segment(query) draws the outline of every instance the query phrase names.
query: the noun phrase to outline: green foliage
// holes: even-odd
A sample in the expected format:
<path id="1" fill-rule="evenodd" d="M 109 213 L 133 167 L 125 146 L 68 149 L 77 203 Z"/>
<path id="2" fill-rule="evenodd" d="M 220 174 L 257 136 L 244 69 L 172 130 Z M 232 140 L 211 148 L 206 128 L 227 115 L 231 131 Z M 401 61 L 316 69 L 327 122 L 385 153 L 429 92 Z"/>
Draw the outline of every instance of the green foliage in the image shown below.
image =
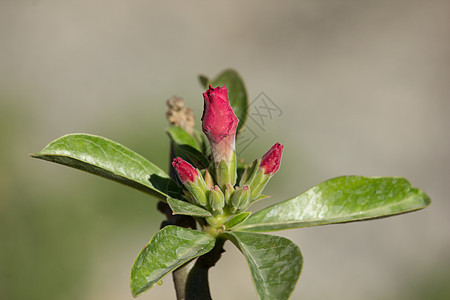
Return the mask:
<path id="1" fill-rule="evenodd" d="M 200 169 L 204 169 L 209 166 L 209 162 L 207 158 L 203 152 L 202 154 L 202 148 L 198 141 L 191 135 L 185 130 L 177 126 L 173 126 L 168 129 L 167 132 L 171 140 L 172 144 L 174 148 L 175 156 L 180 157 L 189 162 Z"/>
<path id="2" fill-rule="evenodd" d="M 293 291 L 302 269 L 303 261 L 299 247 L 286 238 L 271 235 L 241 232 L 229 232 L 224 234 L 236 245 L 246 258 L 260 299 L 265 300 L 275 299 L 280 300 L 288 299 Z"/>
<path id="3" fill-rule="evenodd" d="M 185 130 L 182 128 L 178 126 L 171 126 L 167 131 L 173 143 L 175 143 L 179 145 L 186 145 L 190 146 L 199 151 L 201 151 L 200 146 L 194 137 Z"/>
<path id="4" fill-rule="evenodd" d="M 85 134 L 69 134 L 55 140 L 48 144 L 44 149 L 37 153 L 30 155 L 33 157 L 57 163 L 85 171 L 132 187 L 147 193 L 158 198 L 164 202 L 169 195 L 178 195 L 180 190 L 170 177 L 162 170 L 140 155 L 129 149 L 115 142 L 105 138 L 93 135 Z"/>
<path id="5" fill-rule="evenodd" d="M 424 208 L 430 204 L 430 200 L 424 192 L 412 187 L 405 178 L 383 177 L 343 176 L 326 181 L 291 199 L 270 206 L 254 214 L 243 223 L 237 226 L 236 230 L 255 231 L 262 232 L 329 224 L 356 221 L 384 217 L 416 210 Z"/>
<path id="6" fill-rule="evenodd" d="M 195 197 L 191 181 L 180 187 L 168 174 L 140 155 L 117 143 L 102 137 L 85 134 L 70 134 L 53 141 L 33 157 L 65 165 L 95 174 L 138 189 L 168 203 L 172 214 L 193 216 L 202 230 L 194 230 L 171 225 L 165 227 L 155 234 L 136 259 L 131 272 L 131 289 L 134 297 L 150 288 L 169 273 L 190 260 L 208 253 L 215 253 L 226 239 L 231 240 L 246 258 L 260 299 L 288 299 L 293 291 L 301 272 L 303 259 L 299 248 L 286 238 L 256 233 L 329 224 L 358 221 L 391 216 L 424 208 L 430 204 L 430 200 L 424 192 L 414 187 L 404 178 L 382 177 L 344 176 L 326 181 L 293 198 L 280 202 L 251 215 L 251 212 L 245 211 L 252 202 L 269 197 L 260 194 L 268 180 L 259 168 L 259 160 L 250 165 L 240 161 L 234 155 L 230 162 L 220 161 L 214 173 L 201 172 L 208 176 L 208 187 L 201 176 L 190 166 L 196 175 L 196 181 L 203 184 L 200 189 L 204 202 L 186 201 Z M 179 156 L 191 163 L 194 167 L 202 170 L 213 166 L 205 139 L 197 131 L 192 135 L 179 127 L 172 127 L 167 130 L 175 156 Z M 206 76 L 199 77 L 202 85 L 225 86 L 229 89 L 229 97 L 232 108 L 240 120 L 238 131 L 244 127 L 248 112 L 248 103 L 246 89 L 240 76 L 234 70 L 226 70 L 210 81 Z M 253 196 L 249 187 L 253 181 L 258 183 Z M 235 186 L 237 170 L 239 186 Z M 253 178 L 251 174 L 259 174 L 261 178 Z"/>
<path id="7" fill-rule="evenodd" d="M 237 225 L 245 221 L 251 214 L 251 212 L 242 212 L 233 216 L 224 223 L 224 225 L 227 230 L 232 228 Z"/>
<path id="8" fill-rule="evenodd" d="M 187 215 L 201 217 L 210 217 L 211 213 L 207 210 L 204 209 L 200 207 L 182 200 L 174 199 L 169 197 L 168 199 L 167 197 L 167 202 L 172 210 L 174 215 L 176 214 L 183 215 Z"/>
<path id="9" fill-rule="evenodd" d="M 131 289 L 134 297 L 138 295 L 151 287 L 159 281 L 166 275 L 184 263 L 194 258 L 209 252 L 214 246 L 216 240 L 204 232 L 169 225 L 165 227 L 153 236 L 149 243 L 139 254 L 131 270 Z"/>

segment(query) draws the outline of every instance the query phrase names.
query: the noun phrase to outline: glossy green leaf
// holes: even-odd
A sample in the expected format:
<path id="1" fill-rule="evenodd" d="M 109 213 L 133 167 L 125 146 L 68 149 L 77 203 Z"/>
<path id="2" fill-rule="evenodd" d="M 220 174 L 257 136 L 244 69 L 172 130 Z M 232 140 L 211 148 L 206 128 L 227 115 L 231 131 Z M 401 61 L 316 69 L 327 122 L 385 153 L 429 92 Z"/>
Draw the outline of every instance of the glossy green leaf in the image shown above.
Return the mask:
<path id="1" fill-rule="evenodd" d="M 170 225 L 165 227 L 155 234 L 145 248 L 141 251 L 133 265 L 131 272 L 131 288 L 133 296 L 135 297 L 146 290 L 150 288 L 159 281 L 166 275 L 181 265 L 194 258 L 207 253 L 212 250 L 215 244 L 215 239 L 204 232 Z"/>
<path id="2" fill-rule="evenodd" d="M 168 129 L 168 133 L 170 138 L 172 142 L 174 152 L 176 157 L 180 157 L 187 161 L 197 168 L 204 169 L 208 167 L 210 163 L 205 155 L 201 151 L 201 147 L 195 138 L 182 128 L 174 126 Z"/>
<path id="3" fill-rule="evenodd" d="M 185 130 L 182 128 L 177 126 L 173 126 L 169 128 L 168 127 L 167 131 L 170 137 L 173 142 L 182 145 L 188 145 L 194 148 L 199 151 L 201 150 L 199 145 L 195 138 Z"/>
<path id="4" fill-rule="evenodd" d="M 115 142 L 105 138 L 93 135 L 85 134 L 69 134 L 54 140 L 41 151 L 30 156 L 57 163 L 85 171 L 132 187 L 152 195 L 164 201 L 170 195 L 177 195 L 179 192 L 179 188 L 165 172 L 155 165 L 140 155 L 129 149 Z"/>
<path id="5" fill-rule="evenodd" d="M 250 268 L 251 273 L 260 299 L 265 300 L 280 300 L 289 299 L 295 287 L 301 272 L 303 260 L 299 247 L 289 240 L 282 237 L 262 234 L 234 231 L 225 234 L 239 249 L 244 255 Z"/>
<path id="6" fill-rule="evenodd" d="M 167 198 L 167 202 L 171 208 L 173 212 L 174 215 L 178 214 L 179 215 L 186 215 L 202 217 L 207 217 L 212 216 L 210 212 L 205 209 L 185 201 L 180 200 L 172 198 L 168 197 L 170 198 Z"/>
<path id="7" fill-rule="evenodd" d="M 255 213 L 244 222 L 233 229 L 254 232 L 282 230 L 286 229 L 329 224 L 364 220 L 389 216 L 408 212 L 424 208 L 430 204 L 430 200 L 424 192 L 411 186 L 405 178 L 383 177 L 343 176 L 326 181 L 291 199 L 273 205 Z"/>
<path id="8" fill-rule="evenodd" d="M 227 230 L 241 223 L 247 219 L 250 216 L 251 212 L 242 212 L 235 215 L 234 215 L 224 223 L 224 225 Z"/>
<path id="9" fill-rule="evenodd" d="M 201 152 L 205 157 L 208 157 L 210 154 L 210 148 L 209 142 L 205 134 L 202 132 L 194 129 L 194 131 L 193 135 L 197 142 L 200 146 Z"/>
<path id="10" fill-rule="evenodd" d="M 237 130 L 238 134 L 245 124 L 248 116 L 248 101 L 246 89 L 242 79 L 238 73 L 234 70 L 228 69 L 219 74 L 211 83 L 214 87 L 221 86 L 225 85 L 228 89 L 229 100 L 232 107 L 239 121 Z"/>

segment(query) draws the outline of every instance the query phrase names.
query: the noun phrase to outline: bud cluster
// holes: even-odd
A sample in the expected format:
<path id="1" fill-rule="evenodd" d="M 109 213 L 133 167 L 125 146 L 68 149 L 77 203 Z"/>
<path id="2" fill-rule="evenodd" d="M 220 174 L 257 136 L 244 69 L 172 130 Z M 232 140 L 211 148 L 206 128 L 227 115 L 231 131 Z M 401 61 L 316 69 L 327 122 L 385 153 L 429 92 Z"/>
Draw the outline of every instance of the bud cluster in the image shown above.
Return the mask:
<path id="1" fill-rule="evenodd" d="M 217 220 L 226 218 L 232 215 L 246 210 L 253 202 L 266 196 L 260 195 L 270 179 L 279 169 L 283 147 L 279 142 L 273 145 L 268 152 L 248 166 L 244 171 L 238 184 L 236 186 L 237 174 L 235 142 L 237 125 L 239 121 L 234 112 L 228 99 L 228 91 L 225 86 L 214 88 L 210 85 L 208 90 L 203 94 L 204 100 L 204 109 L 202 119 L 202 129 L 209 141 L 213 160 L 212 169 L 206 169 L 203 173 L 189 163 L 178 157 L 173 160 L 172 164 L 175 169 L 179 179 L 185 188 L 186 199 L 192 203 L 206 209 L 214 216 L 205 220 L 212 225 L 217 225 Z"/>

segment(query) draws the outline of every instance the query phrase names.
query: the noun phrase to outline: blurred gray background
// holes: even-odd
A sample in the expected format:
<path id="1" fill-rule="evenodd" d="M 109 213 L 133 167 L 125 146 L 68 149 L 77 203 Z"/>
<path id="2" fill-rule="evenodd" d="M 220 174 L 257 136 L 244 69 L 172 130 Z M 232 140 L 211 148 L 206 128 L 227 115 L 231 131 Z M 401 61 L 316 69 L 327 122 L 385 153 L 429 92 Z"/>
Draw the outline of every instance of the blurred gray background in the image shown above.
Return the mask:
<path id="1" fill-rule="evenodd" d="M 449 177 L 450 81 L 450 1 L 347 0 L 259 1 L 169 1 L 165 2 L 100 0 L 94 1 L 0 0 L 0 299 L 132 299 L 129 288 L 129 270 L 141 248 L 157 230 L 163 218 L 155 209 L 156 201 L 142 193 L 92 175 L 27 157 L 28 153 L 37 152 L 52 140 L 66 133 L 86 132 L 105 136 L 126 145 L 165 169 L 168 164 L 168 139 L 165 133 L 165 100 L 173 95 L 182 96 L 200 119 L 202 107 L 202 91 L 196 77 L 201 73 L 212 76 L 229 67 L 237 69 L 244 78 L 251 101 L 262 91 L 283 111 L 261 129 L 249 122 L 259 137 L 241 154 L 249 160 L 262 155 L 276 140 L 285 145 L 282 167 L 266 189 L 273 197 L 266 204 L 292 197 L 329 178 L 345 174 L 403 176 L 425 191 L 433 200 L 432 206 L 422 211 L 382 220 L 279 232 L 301 246 L 305 261 L 302 275 L 292 299 L 450 299 Z M 210 273 L 214 299 L 257 299 L 245 260 L 231 244 L 227 244 L 223 258 Z M 166 277 L 163 284 L 142 295 L 139 299 L 175 299 L 171 277 Z"/>

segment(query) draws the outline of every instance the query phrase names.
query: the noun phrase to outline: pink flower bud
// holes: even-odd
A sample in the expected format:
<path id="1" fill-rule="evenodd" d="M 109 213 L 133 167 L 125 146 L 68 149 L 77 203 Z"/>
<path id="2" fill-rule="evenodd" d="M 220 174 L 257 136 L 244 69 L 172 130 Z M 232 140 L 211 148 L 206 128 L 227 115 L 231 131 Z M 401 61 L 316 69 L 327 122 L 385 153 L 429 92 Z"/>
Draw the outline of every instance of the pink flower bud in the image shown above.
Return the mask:
<path id="1" fill-rule="evenodd" d="M 279 169 L 282 154 L 284 146 L 279 143 L 277 143 L 271 147 L 267 153 L 263 155 L 262 160 L 261 158 L 260 169 L 264 171 L 263 172 L 266 176 L 267 174 L 271 175 L 275 174 Z"/>
<path id="2" fill-rule="evenodd" d="M 172 164 L 176 171 L 181 182 L 184 184 L 187 182 L 194 182 L 196 178 L 198 178 L 199 175 L 196 169 L 190 164 L 179 157 L 178 157 L 173 160 Z"/>
<path id="3" fill-rule="evenodd" d="M 209 84 L 209 89 L 203 94 L 204 100 L 204 109 L 202 117 L 202 129 L 210 142 L 215 162 L 219 162 L 222 160 L 229 162 L 232 153 L 235 149 L 235 137 L 237 126 L 239 121 L 234 112 L 228 100 L 228 90 L 225 86 L 214 88 Z"/>

